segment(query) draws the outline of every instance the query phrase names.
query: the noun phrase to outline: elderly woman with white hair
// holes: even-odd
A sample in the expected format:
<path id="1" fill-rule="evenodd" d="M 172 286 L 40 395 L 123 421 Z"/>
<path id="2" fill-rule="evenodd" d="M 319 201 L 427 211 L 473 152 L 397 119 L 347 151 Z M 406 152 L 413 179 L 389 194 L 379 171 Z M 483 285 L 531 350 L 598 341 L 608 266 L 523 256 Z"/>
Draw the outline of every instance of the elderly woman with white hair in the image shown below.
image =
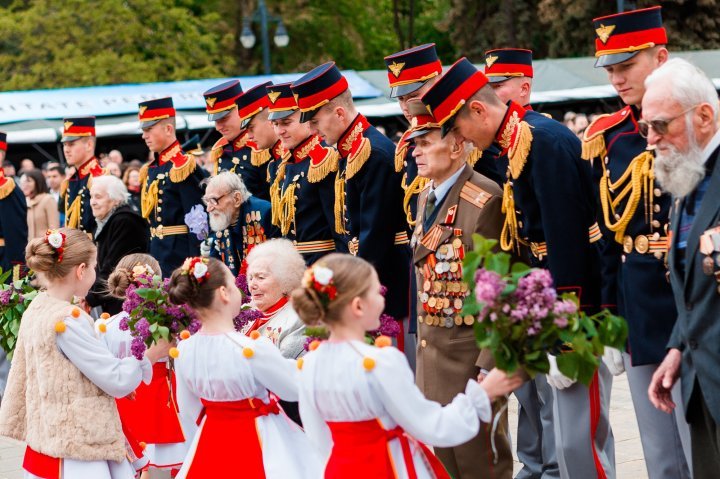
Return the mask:
<path id="1" fill-rule="evenodd" d="M 86 299 L 90 307 L 100 307 L 103 311 L 113 315 L 119 313 L 122 307 L 122 301 L 111 297 L 107 292 L 107 279 L 121 258 L 132 253 L 147 253 L 149 241 L 149 227 L 147 223 L 128 203 L 129 194 L 122 180 L 112 175 L 107 175 L 93 178 L 90 188 L 90 205 L 97 225 L 93 234 L 97 247 L 97 278 Z"/>

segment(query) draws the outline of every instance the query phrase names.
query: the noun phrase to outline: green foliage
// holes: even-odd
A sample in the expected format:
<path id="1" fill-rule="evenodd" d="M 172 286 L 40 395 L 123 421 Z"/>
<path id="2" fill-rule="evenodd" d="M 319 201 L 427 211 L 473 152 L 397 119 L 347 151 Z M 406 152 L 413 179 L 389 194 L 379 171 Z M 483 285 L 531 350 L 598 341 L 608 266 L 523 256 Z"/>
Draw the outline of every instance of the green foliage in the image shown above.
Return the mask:
<path id="1" fill-rule="evenodd" d="M 30 275 L 6 285 L 6 283 L 12 273 L 12 269 L 5 272 L 0 269 L 0 346 L 7 354 L 8 359 L 12 359 L 22 317 L 30 303 L 37 294 L 37 290 L 30 284 Z"/>

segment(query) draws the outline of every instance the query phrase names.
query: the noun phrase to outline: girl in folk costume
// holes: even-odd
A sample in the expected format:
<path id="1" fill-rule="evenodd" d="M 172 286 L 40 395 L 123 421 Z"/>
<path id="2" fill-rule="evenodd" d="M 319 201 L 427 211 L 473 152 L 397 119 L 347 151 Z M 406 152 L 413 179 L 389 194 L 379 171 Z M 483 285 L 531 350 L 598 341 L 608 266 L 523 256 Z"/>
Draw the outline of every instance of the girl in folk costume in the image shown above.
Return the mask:
<path id="1" fill-rule="evenodd" d="M 123 424 L 133 437 L 144 444 L 144 455 L 149 461 L 146 468 L 178 470 L 182 464 L 197 427 L 192 420 L 183 422 L 178 412 L 175 390 L 175 375 L 168 360 L 167 356 L 153 364 L 153 376 L 150 384 L 141 384 L 132 397 L 117 399 L 117 406 Z M 108 290 L 111 295 L 120 299 L 125 299 L 127 289 L 132 285 L 138 287 L 137 280 L 143 276 L 149 277 L 162 274 L 159 264 L 151 255 L 136 253 L 123 257 L 108 278 Z M 121 321 L 129 316 L 124 311 L 106 319 L 102 318 L 96 321 L 96 329 L 112 354 L 119 358 L 132 357 L 132 337 L 128 329 L 121 329 Z"/>
<path id="2" fill-rule="evenodd" d="M 324 478 L 450 478 L 438 460 L 423 443 L 434 446 L 449 447 L 464 443 L 477 435 L 481 421 L 490 422 L 492 400 L 513 390 L 523 381 L 494 369 L 480 384 L 469 380 L 464 394 L 458 394 L 452 402 L 444 407 L 425 398 L 415 384 L 413 373 L 403 353 L 390 346 L 389 338 L 380 336 L 373 347 L 364 340 L 365 332 L 379 327 L 379 318 L 385 306 L 377 273 L 367 261 L 350 255 L 330 254 L 317 262 L 307 271 L 302 287 L 292 293 L 292 302 L 301 319 L 311 326 L 321 322 L 330 330 L 330 337 L 299 361 L 300 375 L 300 413 L 307 435 L 320 449 L 326 461 Z"/>
<path id="3" fill-rule="evenodd" d="M 23 315 L 5 396 L 0 409 L 0 434 L 25 442 L 27 446 L 23 464 L 26 478 L 39 479 L 129 479 L 135 477 L 135 471 L 128 459 L 136 459 L 125 438 L 113 397 L 124 397 L 137 388 L 141 380 L 150 381 L 152 374 L 152 363 L 168 353 L 169 345 L 165 342 L 148 349 L 141 362 L 133 357 L 121 359 L 114 357 L 94 332 L 92 318 L 70 303 L 74 296 L 84 297 L 95 280 L 96 248 L 85 232 L 73 229 L 50 230 L 45 237 L 32 240 L 26 248 L 26 261 L 29 268 L 36 272 L 47 289 L 37 295 Z"/>
<path id="4" fill-rule="evenodd" d="M 173 273 L 170 283 L 170 299 L 177 304 L 186 304 L 195 309 L 202 324 L 202 330 L 178 344 L 179 355 L 175 362 L 177 377 L 178 401 L 181 414 L 188 414 L 199 422 L 199 428 L 184 464 L 177 477 L 181 479 L 203 479 L 213 477 L 242 477 L 248 479 L 287 479 L 316 478 L 321 474 L 319 458 L 302 431 L 279 408 L 274 393 L 285 400 L 297 401 L 297 390 L 295 361 L 284 358 L 269 339 L 256 334 L 251 338 L 235 331 L 233 319 L 240 311 L 242 296 L 229 269 L 219 260 L 212 258 L 188 258 L 183 266 Z"/>

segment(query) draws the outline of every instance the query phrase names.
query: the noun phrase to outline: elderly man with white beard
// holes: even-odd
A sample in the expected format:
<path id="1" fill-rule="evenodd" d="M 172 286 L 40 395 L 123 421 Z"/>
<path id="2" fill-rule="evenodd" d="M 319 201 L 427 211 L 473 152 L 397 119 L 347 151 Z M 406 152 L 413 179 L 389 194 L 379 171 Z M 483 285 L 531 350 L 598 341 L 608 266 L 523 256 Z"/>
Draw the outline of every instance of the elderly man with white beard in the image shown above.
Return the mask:
<path id="1" fill-rule="evenodd" d="M 252 248 L 270 238 L 279 237 L 279 231 L 271 222 L 271 202 L 256 197 L 250 194 L 239 175 L 231 172 L 223 172 L 206 180 L 206 191 L 202 199 L 209 217 L 209 225 L 215 236 L 214 244 L 210 252 L 212 256 L 222 260 L 234 275 L 245 274 L 246 266 L 245 258 Z"/>
<path id="2" fill-rule="evenodd" d="M 638 122 L 641 133 L 647 136 L 649 146 L 656 149 L 655 175 L 662 188 L 673 195 L 669 262 L 670 279 L 678 311 L 678 318 L 669 342 L 667 355 L 653 376 L 648 392 L 653 405 L 670 414 L 675 406 L 670 392 L 677 379 L 681 379 L 682 397 L 691 434 L 694 479 L 716 478 L 720 467 L 720 354 L 720 194 L 720 133 L 718 129 L 718 96 L 712 83 L 700 69 L 682 59 L 672 59 L 646 78 L 646 92 L 642 102 L 642 120 Z"/>

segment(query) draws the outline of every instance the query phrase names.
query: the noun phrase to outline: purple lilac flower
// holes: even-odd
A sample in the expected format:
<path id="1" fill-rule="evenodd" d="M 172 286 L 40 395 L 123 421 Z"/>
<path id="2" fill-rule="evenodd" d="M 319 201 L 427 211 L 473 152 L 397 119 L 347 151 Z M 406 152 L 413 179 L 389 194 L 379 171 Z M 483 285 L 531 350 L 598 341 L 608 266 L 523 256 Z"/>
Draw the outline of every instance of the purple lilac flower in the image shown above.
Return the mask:
<path id="1" fill-rule="evenodd" d="M 137 336 L 144 340 L 150 336 L 150 325 L 146 318 L 142 318 L 136 322 L 134 328 L 136 335 Z"/>
<path id="2" fill-rule="evenodd" d="M 567 317 L 561 316 L 559 316 L 554 319 L 554 324 L 560 328 L 564 328 L 568 326 L 568 321 Z"/>
<path id="3" fill-rule="evenodd" d="M 24 294 L 18 293 L 18 295 L 17 299 L 18 303 L 23 303 L 25 300 Z"/>
<path id="4" fill-rule="evenodd" d="M 190 210 L 184 217 L 185 224 L 189 227 L 190 232 L 195 234 L 198 240 L 204 240 L 207 238 L 209 230 L 208 223 L 208 217 L 202 205 L 198 204 L 193 206 Z"/>
<path id="5" fill-rule="evenodd" d="M 578 309 L 576 303 L 570 300 L 561 300 L 556 303 L 553 309 L 553 313 L 557 315 L 571 315 L 576 313 Z"/>
<path id="6" fill-rule="evenodd" d="M 130 313 L 141 305 L 144 300 L 138 296 L 136 292 L 136 287 L 131 284 L 126 291 L 126 298 L 123 304 L 123 309 L 126 313 Z"/>
<path id="7" fill-rule="evenodd" d="M 544 319 L 554 308 L 557 296 L 555 289 L 552 286 L 552 278 L 548 270 L 538 269 L 519 279 L 517 288 L 514 294 L 517 299 L 517 306 L 511 314 L 512 318 L 518 321 L 528 318 L 531 319 Z"/>
<path id="8" fill-rule="evenodd" d="M 256 309 L 252 308 L 248 309 L 241 310 L 239 314 L 233 320 L 235 327 L 236 331 L 241 331 L 246 325 L 259 318 L 263 316 L 263 313 Z"/>
<path id="9" fill-rule="evenodd" d="M 374 338 L 382 335 L 390 337 L 397 337 L 400 332 L 400 327 L 397 320 L 396 320 L 391 316 L 383 313 L 380 317 L 380 327 L 367 333 Z"/>
<path id="10" fill-rule="evenodd" d="M 484 304 L 483 314 L 496 306 L 502 292 L 506 285 L 499 274 L 482 268 L 477 271 L 475 277 L 475 296 L 477 301 Z"/>
<path id="11" fill-rule="evenodd" d="M 127 331 L 129 328 L 128 322 L 128 318 L 126 317 L 124 317 L 120 319 L 119 325 L 119 329 L 123 331 Z"/>
<path id="12" fill-rule="evenodd" d="M 242 292 L 243 296 L 242 304 L 246 304 L 250 302 L 251 298 L 246 274 L 240 273 L 236 278 L 235 284 L 238 289 Z"/>
<path id="13" fill-rule="evenodd" d="M 0 291 L 0 304 L 4 306 L 8 305 L 10 303 L 13 292 L 13 290 L 11 289 L 5 289 L 7 290 Z"/>
<path id="14" fill-rule="evenodd" d="M 142 360 L 146 350 L 146 346 L 143 339 L 138 337 L 133 337 L 131 344 L 131 352 L 133 356 L 139 360 Z"/>
<path id="15" fill-rule="evenodd" d="M 187 329 L 192 334 L 194 334 L 200 330 L 201 326 L 201 325 L 200 321 L 195 318 L 193 318 L 190 322 Z"/>
<path id="16" fill-rule="evenodd" d="M 388 290 L 388 289 L 385 285 L 381 285 L 381 289 L 380 294 L 385 297 Z"/>

